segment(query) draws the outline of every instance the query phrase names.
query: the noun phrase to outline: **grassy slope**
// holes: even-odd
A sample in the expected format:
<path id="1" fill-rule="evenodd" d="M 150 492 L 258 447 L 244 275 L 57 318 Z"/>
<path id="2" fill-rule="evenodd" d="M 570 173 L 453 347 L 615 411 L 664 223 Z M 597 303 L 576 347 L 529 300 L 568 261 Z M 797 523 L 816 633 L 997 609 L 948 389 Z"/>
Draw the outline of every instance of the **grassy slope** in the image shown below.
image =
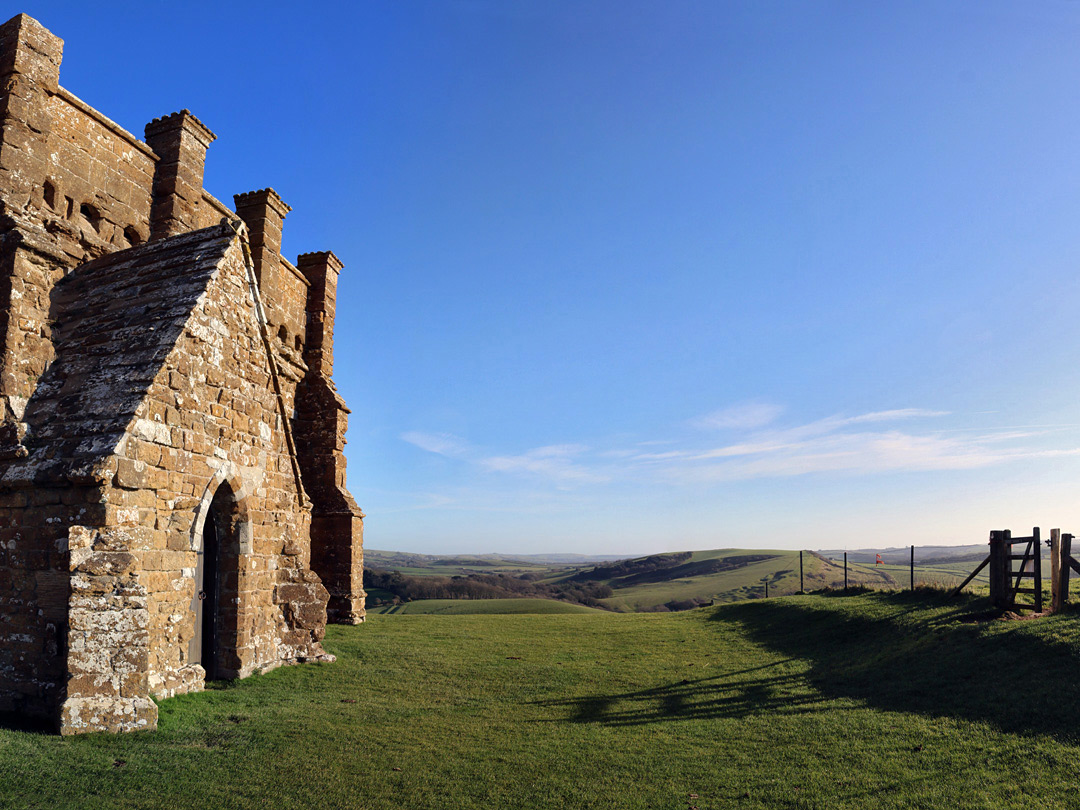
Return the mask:
<path id="1" fill-rule="evenodd" d="M 442 599 L 417 600 L 399 605 L 375 608 L 368 611 L 368 615 L 387 615 L 426 614 L 449 615 L 512 614 L 549 614 L 598 613 L 603 611 L 585 606 L 548 599 L 520 598 L 507 598 L 505 599 L 480 599 L 476 600 Z"/>
<path id="2" fill-rule="evenodd" d="M 791 597 L 674 614 L 616 615 L 404 617 L 329 631 L 326 644 L 340 656 L 337 664 L 285 668 L 220 689 L 165 701 L 159 733 L 67 739 L 0 729 L 0 808 L 63 808 L 477 808 L 933 808 L 1068 807 L 1075 797 L 1074 764 L 1080 755 L 1073 708 L 1080 697 L 1080 625 L 1074 615 L 1028 622 L 961 624 L 958 607 L 933 607 L 921 596 L 874 594 L 852 597 Z"/>
<path id="3" fill-rule="evenodd" d="M 770 596 L 790 594 L 799 591 L 798 552 L 785 550 L 718 549 L 693 552 L 690 562 L 744 555 L 765 554 L 774 555 L 772 559 L 753 563 L 738 569 L 616 589 L 615 595 L 603 602 L 613 610 L 628 611 L 648 609 L 674 601 L 700 599 L 723 603 L 758 598 L 764 595 L 763 578 L 769 577 Z M 495 574 L 537 573 L 547 582 L 559 582 L 578 572 L 591 569 L 594 564 L 570 566 L 562 559 L 546 561 L 542 558 L 516 558 L 497 555 L 461 555 L 449 557 L 376 551 L 368 552 L 369 562 L 378 567 L 416 576 L 433 575 L 449 576 L 469 572 Z M 953 550 L 943 547 L 916 548 L 916 584 L 949 588 L 958 585 L 976 565 L 978 560 L 950 561 L 944 558 Z M 873 550 L 852 553 L 849 558 L 848 583 L 853 586 L 893 589 L 908 587 L 909 566 L 895 562 L 873 565 Z M 832 560 L 806 551 L 804 557 L 804 578 L 807 591 L 842 586 L 844 581 L 842 555 Z M 985 570 L 971 587 L 974 591 L 985 590 L 988 580 Z M 908 550 L 885 550 L 887 558 L 901 560 Z M 391 596 L 372 588 L 371 596 L 388 600 Z M 970 546 L 959 551 L 981 550 L 983 546 Z M 870 562 L 854 562 L 859 555 Z M 922 556 L 933 562 L 920 562 Z M 1048 561 L 1043 567 L 1049 572 Z"/>
<path id="4" fill-rule="evenodd" d="M 589 566 L 596 563 L 583 555 L 529 555 L 517 556 L 493 554 L 471 555 L 430 555 L 402 552 L 365 549 L 365 564 L 370 567 L 390 571 L 396 570 L 410 576 L 451 576 L 467 573 L 489 574 L 508 573 L 512 574 L 533 573 L 544 575 L 567 571 L 575 566 Z"/>
<path id="5" fill-rule="evenodd" d="M 710 574 L 616 589 L 614 596 L 602 601 L 616 610 L 640 610 L 673 601 L 700 598 L 729 603 L 764 596 L 763 578 L 769 578 L 770 596 L 794 593 L 799 590 L 799 551 L 777 550 L 720 549 L 692 553 L 691 562 L 742 555 L 761 554 L 773 555 L 770 559 L 751 563 L 741 568 Z M 830 586 L 843 586 L 843 565 L 806 552 L 803 557 L 805 587 L 808 591 Z M 892 587 L 896 584 L 889 575 L 873 566 L 849 566 L 849 584 L 876 587 Z"/>

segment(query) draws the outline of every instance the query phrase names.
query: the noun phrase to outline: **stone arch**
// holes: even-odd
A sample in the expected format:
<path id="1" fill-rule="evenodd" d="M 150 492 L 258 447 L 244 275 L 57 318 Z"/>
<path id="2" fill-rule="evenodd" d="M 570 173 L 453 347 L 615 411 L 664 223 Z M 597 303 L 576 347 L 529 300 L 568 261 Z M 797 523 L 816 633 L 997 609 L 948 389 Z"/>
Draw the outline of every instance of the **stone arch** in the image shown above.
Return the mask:
<path id="1" fill-rule="evenodd" d="M 189 643 L 189 661 L 202 665 L 207 680 L 238 677 L 243 671 L 240 634 L 240 609 L 244 562 L 251 549 L 252 529 L 243 488 L 234 470 L 222 468 L 209 483 L 200 501 L 192 531 L 192 550 L 196 552 L 195 582 L 192 609 L 195 618 L 192 638 Z"/>
<path id="2" fill-rule="evenodd" d="M 199 551 L 205 523 L 212 501 L 222 484 L 227 484 L 235 501 L 236 518 L 239 524 L 239 542 L 241 554 L 251 554 L 253 535 L 248 506 L 248 497 L 251 487 L 240 474 L 235 464 L 226 460 L 217 470 L 214 476 L 208 483 L 196 508 L 189 539 L 191 551 Z"/>

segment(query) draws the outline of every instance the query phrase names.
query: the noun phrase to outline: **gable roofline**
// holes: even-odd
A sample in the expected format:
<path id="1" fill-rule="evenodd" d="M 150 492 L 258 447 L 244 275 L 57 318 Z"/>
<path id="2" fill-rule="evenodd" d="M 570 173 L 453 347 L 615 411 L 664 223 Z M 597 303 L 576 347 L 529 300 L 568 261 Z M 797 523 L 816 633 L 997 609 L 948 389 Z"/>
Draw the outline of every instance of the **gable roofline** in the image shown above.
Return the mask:
<path id="1" fill-rule="evenodd" d="M 56 324 L 54 331 L 55 358 L 28 401 L 25 413 L 27 458 L 10 461 L 0 480 L 2 484 L 15 487 L 69 481 L 88 484 L 106 474 L 99 464 L 110 456 L 135 420 L 136 411 L 179 338 L 231 245 L 240 237 L 225 223 L 110 254 L 81 265 L 55 286 L 50 313 Z"/>

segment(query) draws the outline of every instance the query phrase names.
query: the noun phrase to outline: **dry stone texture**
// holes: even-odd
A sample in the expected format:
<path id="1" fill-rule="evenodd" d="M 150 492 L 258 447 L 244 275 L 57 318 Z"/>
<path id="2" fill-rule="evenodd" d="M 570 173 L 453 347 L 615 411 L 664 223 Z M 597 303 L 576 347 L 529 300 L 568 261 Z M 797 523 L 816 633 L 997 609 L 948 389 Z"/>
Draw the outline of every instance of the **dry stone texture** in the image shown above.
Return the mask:
<path id="1" fill-rule="evenodd" d="M 241 677 L 288 663 L 331 659 L 320 646 L 327 620 L 354 624 L 364 620 L 362 513 L 345 487 L 344 439 L 348 411 L 332 382 L 333 332 L 340 261 L 330 252 L 303 254 L 294 265 L 279 254 L 287 206 L 271 188 L 235 196 L 235 213 L 203 190 L 203 165 L 214 134 L 187 110 L 151 121 L 142 142 L 58 85 L 63 42 L 24 14 L 0 26 L 0 472 L 0 709 L 50 717 L 63 734 L 155 728 L 158 699 L 202 688 L 209 677 Z"/>

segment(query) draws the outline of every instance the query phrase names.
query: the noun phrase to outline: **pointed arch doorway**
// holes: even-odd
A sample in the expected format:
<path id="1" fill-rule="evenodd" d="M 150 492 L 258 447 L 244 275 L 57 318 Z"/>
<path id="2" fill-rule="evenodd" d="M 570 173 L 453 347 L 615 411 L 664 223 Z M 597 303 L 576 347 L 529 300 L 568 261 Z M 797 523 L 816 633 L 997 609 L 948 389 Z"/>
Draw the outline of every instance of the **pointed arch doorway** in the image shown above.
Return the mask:
<path id="1" fill-rule="evenodd" d="M 221 482 L 206 510 L 196 549 L 195 592 L 191 607 L 195 617 L 194 633 L 189 646 L 189 662 L 201 664 L 206 673 L 207 681 L 237 676 L 239 668 L 237 649 L 240 531 L 240 513 L 235 493 L 227 482 Z"/>

